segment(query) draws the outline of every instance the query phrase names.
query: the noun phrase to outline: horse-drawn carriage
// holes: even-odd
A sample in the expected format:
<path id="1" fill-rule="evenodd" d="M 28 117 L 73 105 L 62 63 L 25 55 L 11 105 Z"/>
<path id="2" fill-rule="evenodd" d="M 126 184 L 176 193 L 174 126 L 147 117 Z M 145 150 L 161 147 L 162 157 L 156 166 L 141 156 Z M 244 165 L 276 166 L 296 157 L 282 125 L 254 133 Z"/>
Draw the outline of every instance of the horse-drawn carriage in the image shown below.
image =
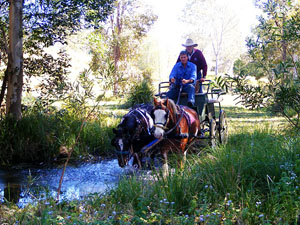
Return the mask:
<path id="1" fill-rule="evenodd" d="M 185 159 L 187 147 L 195 141 L 200 139 L 207 140 L 210 145 L 214 147 L 218 144 L 224 144 L 227 142 L 228 130 L 225 111 L 221 107 L 222 95 L 226 93 L 218 89 L 210 89 L 211 81 L 206 79 L 201 85 L 202 93 L 195 93 L 195 107 L 191 108 L 187 106 L 187 94 L 183 93 L 179 95 L 176 103 L 171 100 L 166 98 L 166 93 L 169 87 L 169 82 L 160 82 L 157 96 L 161 100 L 154 99 L 154 106 L 150 104 L 144 104 L 135 107 L 123 117 L 121 122 L 115 130 L 114 128 L 115 137 L 112 141 L 112 145 L 115 146 L 119 164 L 122 167 L 128 164 L 129 159 L 133 157 L 133 164 L 140 168 L 143 167 L 143 161 L 149 156 L 153 159 L 157 153 L 160 153 L 163 159 L 163 166 L 164 174 L 167 174 L 167 156 L 169 151 L 174 151 L 182 154 L 182 159 Z M 180 160 L 182 167 L 184 162 Z"/>
<path id="2" fill-rule="evenodd" d="M 211 88 L 211 80 L 206 80 L 202 83 L 197 82 L 198 88 L 196 86 L 195 101 L 195 105 L 194 109 L 197 113 L 201 124 L 201 134 L 196 138 L 203 139 L 207 139 L 212 147 L 214 147 L 218 144 L 226 144 L 228 137 L 228 129 L 227 124 L 226 115 L 225 111 L 221 108 L 221 103 L 224 98 L 220 97 L 226 93 L 220 89 Z M 158 96 L 161 98 L 166 98 L 166 93 L 169 88 L 169 82 L 160 82 L 159 84 L 157 97 Z M 176 104 L 187 106 L 188 100 L 186 93 L 181 93 L 178 97 Z M 203 86 L 201 88 L 202 92 L 196 91 L 200 89 L 199 85 Z"/>

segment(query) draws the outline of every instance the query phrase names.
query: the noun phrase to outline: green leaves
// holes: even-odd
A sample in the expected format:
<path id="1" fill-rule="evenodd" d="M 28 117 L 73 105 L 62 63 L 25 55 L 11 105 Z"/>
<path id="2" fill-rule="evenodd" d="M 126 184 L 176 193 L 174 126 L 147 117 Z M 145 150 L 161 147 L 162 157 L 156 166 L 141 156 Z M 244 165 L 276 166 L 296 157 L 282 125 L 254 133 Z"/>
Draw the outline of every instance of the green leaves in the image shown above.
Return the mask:
<path id="1" fill-rule="evenodd" d="M 290 112 L 293 111 L 295 117 L 295 111 L 299 110 L 291 104 L 299 104 L 294 100 L 299 98 L 297 92 L 293 90 L 296 88 L 299 91 L 292 83 L 299 82 L 299 73 L 300 69 L 298 59 L 300 48 L 299 29 L 300 31 L 300 4 L 293 1 L 270 0 L 268 1 L 257 1 L 258 6 L 264 10 L 265 14 L 259 18 L 259 24 L 255 29 L 255 36 L 247 39 L 248 55 L 236 61 L 233 69 L 235 76 L 230 77 L 235 91 L 242 99 L 241 103 L 247 107 L 254 108 L 273 106 L 280 106 L 282 114 L 297 128 L 298 120 L 299 115 L 292 119 Z"/>
<path id="2" fill-rule="evenodd" d="M 154 94 L 154 92 L 153 88 L 150 83 L 148 79 L 145 79 L 131 88 L 129 95 L 128 102 L 129 103 L 131 107 L 132 106 L 136 104 L 139 104 L 152 102 Z"/>
<path id="3" fill-rule="evenodd" d="M 299 83 L 297 83 L 290 86 L 280 86 L 280 88 L 276 91 L 275 96 L 275 101 L 278 105 L 280 109 L 281 114 L 289 121 L 289 123 L 299 131 L 300 129 L 300 87 Z"/>

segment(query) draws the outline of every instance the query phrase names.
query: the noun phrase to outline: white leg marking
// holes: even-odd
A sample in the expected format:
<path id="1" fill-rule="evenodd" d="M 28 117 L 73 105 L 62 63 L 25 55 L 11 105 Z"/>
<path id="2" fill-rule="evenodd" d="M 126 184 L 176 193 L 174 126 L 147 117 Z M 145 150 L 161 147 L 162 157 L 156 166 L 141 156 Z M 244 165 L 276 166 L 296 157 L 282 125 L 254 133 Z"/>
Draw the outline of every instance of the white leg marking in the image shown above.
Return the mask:
<path id="1" fill-rule="evenodd" d="M 120 148 L 120 151 L 124 151 L 123 150 L 124 145 L 122 139 L 119 139 L 118 144 Z"/>

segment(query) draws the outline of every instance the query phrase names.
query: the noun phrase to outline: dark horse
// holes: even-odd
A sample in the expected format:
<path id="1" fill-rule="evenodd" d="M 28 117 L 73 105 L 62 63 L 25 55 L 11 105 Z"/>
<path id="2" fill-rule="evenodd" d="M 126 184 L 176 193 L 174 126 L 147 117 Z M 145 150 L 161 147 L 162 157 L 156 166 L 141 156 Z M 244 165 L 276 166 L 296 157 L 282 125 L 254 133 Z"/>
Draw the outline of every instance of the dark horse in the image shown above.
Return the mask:
<path id="1" fill-rule="evenodd" d="M 180 167 L 183 168 L 186 157 L 186 146 L 191 143 L 200 131 L 200 122 L 198 118 L 197 112 L 189 107 L 176 105 L 172 99 L 166 99 L 159 101 L 154 97 L 154 108 L 151 114 L 154 120 L 154 127 L 155 125 L 154 134 L 155 138 L 159 138 L 164 137 L 164 139 L 160 145 L 161 152 L 163 159 L 163 177 L 167 176 L 168 172 L 167 156 L 169 151 L 174 151 L 181 154 L 180 161 Z"/>
<path id="2" fill-rule="evenodd" d="M 142 104 L 135 107 L 131 110 L 122 118 L 121 123 L 117 127 L 117 129 L 113 129 L 115 136 L 110 143 L 116 148 L 119 166 L 123 167 L 127 165 L 131 157 L 133 156 L 133 165 L 142 168 L 142 157 L 141 149 L 155 139 L 151 133 L 153 129 L 153 120 L 150 114 L 154 106 L 150 104 Z"/>

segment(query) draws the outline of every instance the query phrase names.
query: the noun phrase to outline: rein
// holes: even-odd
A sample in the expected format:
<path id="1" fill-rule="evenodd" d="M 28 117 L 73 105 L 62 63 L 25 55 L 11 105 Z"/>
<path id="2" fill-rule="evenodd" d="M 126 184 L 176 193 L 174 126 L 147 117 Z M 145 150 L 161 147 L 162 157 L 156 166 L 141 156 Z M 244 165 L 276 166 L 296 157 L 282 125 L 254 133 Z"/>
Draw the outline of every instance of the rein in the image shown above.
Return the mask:
<path id="1" fill-rule="evenodd" d="M 181 121 L 184 115 L 184 114 L 181 107 L 180 108 L 180 117 L 177 121 L 174 127 L 170 128 L 170 129 L 166 126 L 168 124 L 170 115 L 169 113 L 168 116 L 166 123 L 165 123 L 166 125 L 159 123 L 158 124 L 154 124 L 154 126 L 160 128 L 164 130 L 167 130 L 164 135 L 166 136 L 175 130 L 179 125 L 179 124 Z"/>
<path id="2" fill-rule="evenodd" d="M 169 134 L 178 127 L 180 122 L 183 117 L 183 113 L 184 114 L 182 110 L 182 108 L 180 108 L 180 117 L 176 123 L 175 126 L 170 129 L 166 132 L 165 131 L 165 136 L 167 136 Z"/>
<path id="3" fill-rule="evenodd" d="M 129 155 L 130 153 L 130 151 L 120 151 L 114 150 L 114 152 L 118 155 Z"/>

